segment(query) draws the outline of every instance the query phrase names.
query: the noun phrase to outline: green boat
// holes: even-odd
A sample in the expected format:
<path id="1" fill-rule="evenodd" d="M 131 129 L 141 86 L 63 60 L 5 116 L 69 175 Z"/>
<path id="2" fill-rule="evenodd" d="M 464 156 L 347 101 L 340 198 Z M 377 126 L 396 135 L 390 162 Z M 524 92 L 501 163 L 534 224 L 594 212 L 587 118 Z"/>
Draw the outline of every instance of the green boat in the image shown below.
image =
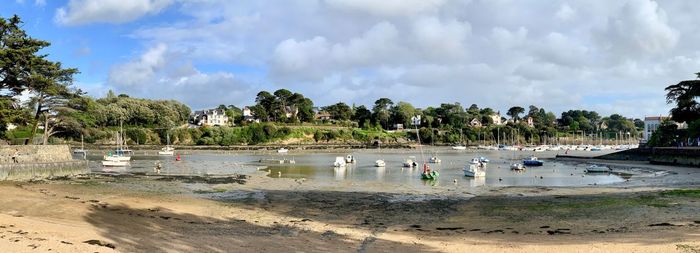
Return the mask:
<path id="1" fill-rule="evenodd" d="M 436 171 L 431 171 L 429 172 L 425 172 L 421 174 L 422 179 L 427 180 L 434 180 L 438 178 L 439 177 L 439 173 Z"/>

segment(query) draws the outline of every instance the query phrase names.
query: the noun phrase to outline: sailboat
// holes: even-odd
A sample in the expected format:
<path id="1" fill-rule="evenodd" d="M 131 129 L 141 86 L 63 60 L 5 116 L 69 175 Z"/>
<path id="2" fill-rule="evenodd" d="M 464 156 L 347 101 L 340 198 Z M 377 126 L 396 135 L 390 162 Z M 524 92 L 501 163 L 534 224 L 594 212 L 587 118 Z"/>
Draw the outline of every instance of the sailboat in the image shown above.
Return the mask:
<path id="1" fill-rule="evenodd" d="M 75 149 L 73 150 L 73 154 L 82 154 L 84 158 L 87 154 L 87 150 L 85 150 L 84 145 L 84 141 L 82 133 L 81 136 L 81 148 L 79 149 Z"/>
<path id="2" fill-rule="evenodd" d="M 124 143 L 123 138 L 123 127 L 120 122 L 120 132 L 116 136 L 116 142 L 118 146 L 115 153 L 111 153 L 111 152 L 103 157 L 103 165 L 108 166 L 126 166 L 131 159 L 131 157 L 125 155 L 127 154 L 123 151 L 128 149 L 123 148 Z M 126 162 L 125 164 L 118 162 Z M 116 163 L 110 163 L 114 161 Z"/>
<path id="3" fill-rule="evenodd" d="M 460 143 L 457 145 L 452 147 L 453 150 L 466 150 L 466 146 L 463 145 L 462 129 L 460 127 Z"/>
<path id="4" fill-rule="evenodd" d="M 169 131 L 167 134 L 167 145 L 158 152 L 158 155 L 166 156 L 170 156 L 174 155 L 175 148 L 170 145 Z"/>
<path id="5" fill-rule="evenodd" d="M 386 166 L 386 164 L 384 160 L 383 159 L 379 159 L 375 161 L 375 167 L 377 167 L 381 168 Z M 379 153 L 381 153 L 381 140 L 379 140 L 378 145 Z"/>
<path id="6" fill-rule="evenodd" d="M 420 139 L 420 133 L 417 127 L 420 123 L 421 122 L 421 118 L 418 114 L 417 116 L 412 117 L 412 122 L 415 128 L 416 132 L 417 139 L 419 147 L 421 153 L 421 157 L 423 161 L 423 170 L 421 174 L 421 179 L 428 180 L 434 180 L 438 178 L 440 174 L 436 171 L 432 170 L 428 164 L 425 160 Z"/>

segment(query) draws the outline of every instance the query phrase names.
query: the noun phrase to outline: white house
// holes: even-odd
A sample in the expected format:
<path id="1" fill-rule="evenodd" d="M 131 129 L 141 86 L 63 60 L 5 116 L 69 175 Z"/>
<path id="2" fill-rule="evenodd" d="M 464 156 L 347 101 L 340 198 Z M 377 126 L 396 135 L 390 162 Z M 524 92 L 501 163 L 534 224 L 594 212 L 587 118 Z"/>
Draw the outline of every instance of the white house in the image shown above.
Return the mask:
<path id="1" fill-rule="evenodd" d="M 500 111 L 494 114 L 490 115 L 490 119 L 491 118 L 494 125 L 503 125 L 504 123 L 500 114 Z"/>
<path id="2" fill-rule="evenodd" d="M 665 116 L 651 116 L 649 117 L 645 117 L 644 122 L 644 129 L 642 142 L 647 142 L 655 131 L 659 129 L 661 123 L 667 120 L 671 120 L 671 117 Z M 672 122 L 677 125 L 679 129 L 683 129 L 687 127 L 686 123 L 682 123 Z"/>
<path id="3" fill-rule="evenodd" d="M 253 122 L 259 122 L 259 119 L 256 119 L 254 114 L 251 109 L 247 106 L 245 106 L 242 111 L 244 121 Z"/>
<path id="4" fill-rule="evenodd" d="M 229 120 L 225 113 L 225 110 L 221 109 L 208 109 L 210 110 L 195 111 L 192 116 L 192 120 L 196 125 L 205 126 L 225 126 L 229 125 Z"/>

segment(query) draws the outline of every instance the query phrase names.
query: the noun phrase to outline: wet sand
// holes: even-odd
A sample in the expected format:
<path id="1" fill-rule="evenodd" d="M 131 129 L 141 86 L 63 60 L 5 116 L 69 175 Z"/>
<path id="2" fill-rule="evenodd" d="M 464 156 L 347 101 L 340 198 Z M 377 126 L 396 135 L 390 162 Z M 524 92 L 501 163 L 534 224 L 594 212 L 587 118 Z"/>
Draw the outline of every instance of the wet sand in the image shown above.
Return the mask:
<path id="1" fill-rule="evenodd" d="M 700 250 L 700 196 L 694 192 L 667 192 L 677 187 L 696 189 L 700 188 L 698 169 L 677 167 L 656 167 L 672 170 L 674 174 L 659 178 L 602 187 L 480 187 L 465 190 L 456 186 L 443 186 L 417 191 L 372 183 L 341 182 L 334 186 L 311 180 L 271 178 L 261 173 L 253 174 L 243 180 L 207 184 L 180 179 L 163 179 L 158 176 L 120 177 L 93 176 L 84 178 L 28 183 L 0 182 L 0 248 L 7 252 L 465 252 L 695 252 Z"/>

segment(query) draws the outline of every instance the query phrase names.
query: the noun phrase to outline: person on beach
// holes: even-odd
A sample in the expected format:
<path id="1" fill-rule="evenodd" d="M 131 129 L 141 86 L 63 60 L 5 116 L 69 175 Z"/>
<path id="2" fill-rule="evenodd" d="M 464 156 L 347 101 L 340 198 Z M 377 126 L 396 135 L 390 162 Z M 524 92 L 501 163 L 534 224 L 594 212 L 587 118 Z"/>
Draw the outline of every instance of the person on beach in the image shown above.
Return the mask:
<path id="1" fill-rule="evenodd" d="M 19 153 L 18 149 L 16 149 L 12 156 L 12 159 L 13 163 L 19 163 L 18 159 L 19 155 Z"/>

